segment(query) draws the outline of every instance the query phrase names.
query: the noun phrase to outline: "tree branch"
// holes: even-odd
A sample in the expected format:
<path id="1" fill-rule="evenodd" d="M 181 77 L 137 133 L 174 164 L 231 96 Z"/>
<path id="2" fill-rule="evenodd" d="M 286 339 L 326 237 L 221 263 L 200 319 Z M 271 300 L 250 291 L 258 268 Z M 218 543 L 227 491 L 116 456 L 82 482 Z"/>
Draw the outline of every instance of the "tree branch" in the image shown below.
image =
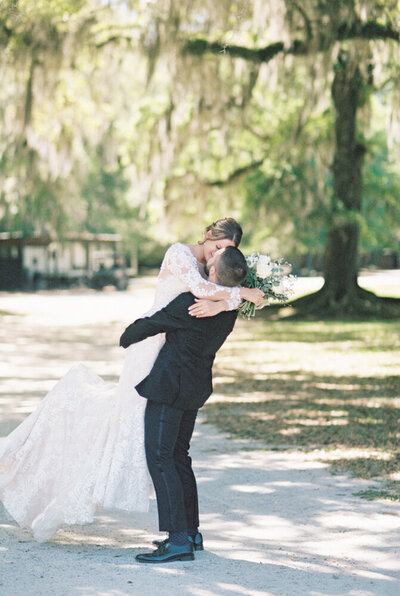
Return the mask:
<path id="1" fill-rule="evenodd" d="M 201 56 L 207 53 L 216 54 L 226 54 L 232 57 L 237 57 L 254 62 L 267 62 L 285 49 L 283 42 L 278 42 L 261 49 L 253 49 L 242 46 L 229 45 L 228 46 L 219 42 L 209 42 L 204 39 L 196 39 L 185 42 L 181 53 Z"/>
<path id="2" fill-rule="evenodd" d="M 308 40 L 311 40 L 312 36 L 312 25 L 310 20 L 308 17 L 306 12 L 303 8 L 299 3 L 294 1 L 293 3 L 294 9 L 298 11 L 302 17 L 303 18 Z"/>
<path id="3" fill-rule="evenodd" d="M 209 180 L 202 178 L 196 173 L 192 171 L 187 171 L 184 175 L 172 177 L 167 180 L 166 189 L 167 189 L 178 179 L 181 183 L 186 181 L 192 185 L 194 180 L 200 185 L 210 187 L 222 187 L 231 183 L 241 176 L 246 174 L 262 165 L 263 159 L 238 168 L 229 174 L 227 178 L 218 180 Z"/>
<path id="4" fill-rule="evenodd" d="M 270 141 L 272 137 L 268 134 L 262 134 L 262 133 L 255 130 L 250 123 L 243 119 L 242 123 L 245 130 L 249 131 L 249 132 L 257 138 L 264 142 Z"/>
<path id="5" fill-rule="evenodd" d="M 238 168 L 230 173 L 228 177 L 222 180 L 217 180 L 209 181 L 204 179 L 200 179 L 200 181 L 203 185 L 210 186 L 215 186 L 219 187 L 228 185 L 243 175 L 246 174 L 262 165 L 264 160 L 262 159 Z"/>
<path id="6" fill-rule="evenodd" d="M 341 41 L 342 40 L 359 38 L 368 40 L 381 39 L 390 39 L 396 41 L 400 41 L 400 30 L 394 29 L 388 25 L 382 25 L 374 21 L 370 21 L 363 23 L 360 21 L 355 21 L 349 28 L 349 25 L 345 23 L 339 26 L 337 32 L 337 40 Z"/>
<path id="7" fill-rule="evenodd" d="M 313 40 L 303 41 L 298 39 L 293 41 L 292 45 L 286 48 L 283 42 L 275 42 L 263 48 L 255 49 L 242 46 L 228 45 L 218 42 L 210 42 L 204 39 L 199 38 L 187 41 L 183 46 L 181 53 L 201 56 L 207 53 L 216 54 L 226 54 L 234 58 L 241 58 L 248 61 L 264 63 L 268 62 L 278 54 L 282 53 L 294 55 L 306 55 L 310 51 L 321 51 L 327 49 L 327 42 L 326 37 L 320 36 L 319 44 L 316 48 Z M 332 45 L 335 41 L 341 41 L 359 38 L 372 40 L 377 39 L 390 39 L 396 41 L 400 41 L 400 30 L 394 29 L 388 25 L 382 25 L 373 21 L 365 22 L 357 21 L 352 24 L 344 23 L 338 27 L 337 32 L 332 34 L 331 41 Z"/>
<path id="8" fill-rule="evenodd" d="M 11 37 L 13 32 L 12 29 L 7 26 L 4 22 L 0 22 L 0 25 L 8 41 Z"/>
<path id="9" fill-rule="evenodd" d="M 132 38 L 133 37 L 125 35 L 115 34 L 113 36 L 109 37 L 109 38 L 95 44 L 96 48 L 101 48 L 111 43 L 118 42 L 122 41 L 123 40 L 127 41 L 131 43 L 132 42 Z"/>

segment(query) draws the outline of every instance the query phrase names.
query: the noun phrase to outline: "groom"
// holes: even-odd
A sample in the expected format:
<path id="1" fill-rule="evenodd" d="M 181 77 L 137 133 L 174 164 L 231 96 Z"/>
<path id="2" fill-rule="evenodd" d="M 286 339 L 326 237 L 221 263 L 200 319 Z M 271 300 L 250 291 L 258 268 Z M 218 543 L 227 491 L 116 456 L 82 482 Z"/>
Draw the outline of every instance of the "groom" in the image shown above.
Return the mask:
<path id="1" fill-rule="evenodd" d="M 237 311 L 226 311 L 212 317 L 198 318 L 190 315 L 188 309 L 196 300 L 190 292 L 180 295 L 165 307 L 151 316 L 139 319 L 129 326 L 121 336 L 120 345 L 125 348 L 150 336 L 166 331 L 166 341 L 160 352 L 150 373 L 136 388 L 139 394 L 148 399 L 145 415 L 145 444 L 147 464 L 156 492 L 159 522 L 159 531 L 168 531 L 168 539 L 154 542 L 159 547 L 153 552 L 136 555 L 139 562 L 162 563 L 177 560 L 194 560 L 194 550 L 203 550 L 202 537 L 198 530 L 199 521 L 197 487 L 188 452 L 198 410 L 212 393 L 212 367 L 215 355 L 233 328 L 237 317 Z M 244 256 L 237 248 L 227 247 L 217 251 L 207 264 L 208 280 L 229 287 L 237 286 L 246 278 L 247 268 Z"/>

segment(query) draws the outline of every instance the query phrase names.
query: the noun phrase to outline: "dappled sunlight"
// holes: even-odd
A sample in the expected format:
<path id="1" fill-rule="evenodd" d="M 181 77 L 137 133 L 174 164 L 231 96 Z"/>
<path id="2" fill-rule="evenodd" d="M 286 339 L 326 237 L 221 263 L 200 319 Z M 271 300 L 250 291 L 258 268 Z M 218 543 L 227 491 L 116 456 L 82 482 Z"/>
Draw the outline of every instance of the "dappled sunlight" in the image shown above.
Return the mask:
<path id="1" fill-rule="evenodd" d="M 268 541 L 279 541 L 283 532 L 288 540 L 297 540 L 302 534 L 302 530 L 296 522 L 284 518 L 282 515 L 280 516 L 254 514 L 247 517 L 248 525 L 246 532 L 246 536 L 263 541 L 265 538 L 265 532 L 268 527 Z M 235 531 L 233 530 L 231 535 L 235 536 Z M 241 535 L 239 531 L 237 535 Z"/>
<path id="2" fill-rule="evenodd" d="M 10 531 L 14 530 L 15 526 L 15 524 L 3 522 L 0 523 L 0 528 L 5 530 Z"/>
<path id="3" fill-rule="evenodd" d="M 217 385 L 216 390 L 207 402 L 208 405 L 216 403 L 223 403 L 227 404 L 232 402 L 233 399 L 235 404 L 244 403 L 256 403 L 265 402 L 266 398 L 275 401 L 280 401 L 285 400 L 289 397 L 283 393 L 279 394 L 275 393 L 272 395 L 266 392 L 258 391 L 247 392 L 243 391 L 238 395 L 234 393 L 230 393 L 224 388 L 224 393 L 219 393 Z"/>
<path id="4" fill-rule="evenodd" d="M 364 386 L 360 384 L 347 384 L 340 383 L 340 379 L 338 378 L 336 383 L 331 383 L 324 382 L 318 383 L 317 381 L 314 385 L 316 389 L 338 389 L 341 391 L 352 391 L 368 388 Z M 368 387 L 371 389 L 373 386 Z M 300 378 L 296 380 L 301 380 Z"/>
<path id="5" fill-rule="evenodd" d="M 100 509 L 95 515 L 95 519 L 93 523 L 81 526 L 66 526 L 61 528 L 48 544 L 49 547 L 56 548 L 67 546 L 79 546 L 106 547 L 113 550 L 115 557 L 127 552 L 127 549 L 135 549 L 148 542 L 149 533 L 155 535 L 155 512 L 142 513 Z"/>
<path id="6" fill-rule="evenodd" d="M 21 401 L 19 405 L 15 406 L 15 403 L 13 407 L 13 412 L 18 415 L 19 414 L 24 414 L 26 415 L 33 411 L 38 404 L 38 400 L 32 399 L 23 399 L 25 400 Z M 1 407 L 3 402 L 4 401 L 0 399 L 0 409 Z"/>
<path id="7" fill-rule="evenodd" d="M 355 473 L 369 477 L 378 473 L 380 461 L 382 474 L 396 474 L 400 469 L 399 434 L 400 412 L 400 322 L 370 322 L 366 323 L 338 322 L 264 321 L 260 318 L 256 325 L 239 322 L 235 332 L 217 357 L 215 369 L 215 393 L 205 410 L 209 420 L 231 435 L 259 440 L 268 446 L 281 445 L 286 448 L 318 449 L 325 445 L 328 450 L 341 450 L 344 455 L 350 449 L 382 450 L 388 453 L 387 460 L 359 456 L 346 463 L 346 455 L 336 460 Z"/>
<path id="8" fill-rule="evenodd" d="M 28 323 L 24 317 L 23 323 L 17 318 L 9 323 L 16 337 L 15 342 L 4 329 L 1 334 L 8 339 L 2 346 L 3 356 L 0 366 L 0 435 L 8 434 L 23 418 L 34 410 L 46 395 L 74 364 L 81 362 L 108 381 L 116 382 L 122 369 L 124 353 L 116 344 L 116 339 L 109 329 L 104 328 L 98 329 L 92 325 L 73 327 L 55 325 L 46 330 L 40 323 Z"/>
<path id="9" fill-rule="evenodd" d="M 386 461 L 390 460 L 391 456 L 387 451 L 374 449 L 375 448 L 352 448 L 340 447 L 342 448 L 317 449 L 313 450 L 316 457 L 320 457 L 327 461 L 333 461 L 338 460 L 341 458 L 345 458 L 348 460 L 357 460 L 361 458 L 366 459 L 372 459 Z"/>
<path id="10" fill-rule="evenodd" d="M 203 527 L 208 537 L 208 544 L 213 551 L 240 562 L 252 555 L 265 565 L 278 566 L 285 570 L 292 569 L 303 570 L 306 574 L 312 571 L 328 578 L 340 566 L 343 572 L 368 580 L 387 582 L 393 581 L 392 575 L 398 568 L 398 563 L 391 557 L 389 564 L 381 565 L 379 557 L 373 561 L 371 555 L 375 549 L 384 549 L 390 546 L 393 527 L 386 513 L 371 515 L 369 502 L 359 504 L 353 523 L 352 513 L 354 504 L 349 497 L 343 498 L 345 492 L 354 481 L 338 477 L 334 479 L 324 472 L 325 466 L 314 453 L 309 453 L 305 461 L 304 454 L 293 452 L 277 453 L 259 451 L 213 455 L 211 482 L 218 483 L 218 502 L 226 504 L 227 516 L 209 512 L 216 501 L 207 497 L 210 488 L 200 490 L 201 497 L 207 510 L 203 515 Z M 240 506 L 240 499 L 259 498 L 256 510 L 251 511 Z M 235 469 L 235 477 L 242 481 L 227 485 L 225 479 L 230 463 Z M 321 484 L 322 476 L 327 486 L 332 486 L 329 499 L 322 492 Z M 357 560 L 347 561 L 345 554 L 351 548 L 357 552 Z M 312 476 L 306 483 L 302 474 L 307 469 Z M 247 550 L 241 547 L 244 536 L 248 546 Z M 298 508 L 290 507 L 289 502 L 301 504 Z M 257 485 L 251 482 L 253 474 L 257 479 Z M 374 530 L 370 541 L 369 528 Z M 343 494 L 340 499 L 335 496 L 339 493 Z M 260 549 L 253 548 L 258 542 Z M 252 490 L 258 486 L 263 490 Z"/>
<path id="11" fill-rule="evenodd" d="M 249 415 L 249 418 L 253 417 L 259 420 L 268 421 L 274 420 L 275 419 L 275 415 L 261 414 L 255 413 L 251 413 L 247 415 Z M 246 403 L 251 403 L 251 399 L 247 400 L 246 399 Z"/>
<path id="12" fill-rule="evenodd" d="M 236 583 L 234 584 L 220 582 L 216 584 L 218 588 L 222 589 L 227 594 L 237 595 L 254 596 L 268 596 L 268 592 L 264 590 L 252 590 L 250 591 L 246 588 L 242 587 Z M 192 592 L 193 596 L 203 596 L 212 594 L 211 592 L 202 590 L 196 590 Z"/>
<path id="13" fill-rule="evenodd" d="M 331 475 L 332 464 L 340 463 L 387 466 L 388 475 L 399 473 L 392 446 L 398 444 L 399 426 L 394 417 L 400 405 L 396 368 L 386 374 L 398 355 L 386 351 L 387 360 L 379 360 L 375 353 L 364 351 L 360 327 L 323 325 L 259 322 L 254 325 L 240 321 L 216 360 L 215 395 L 200 413 L 191 448 L 200 497 L 201 525 L 206 551 L 197 553 L 195 562 L 178 562 L 165 566 L 142 566 L 135 561 L 135 555 L 152 549 L 151 540 L 159 537 L 154 499 L 147 514 L 99 510 L 92 525 L 63 527 L 51 541 L 37 546 L 29 532 L 18 527 L 1 512 L 0 535 L 7 538 L 7 556 L 10 561 L 19 559 L 29 566 L 29 578 L 41 583 L 49 565 L 74 594 L 115 596 L 135 594 L 140 585 L 160 587 L 160 593 L 170 594 L 179 589 L 188 596 L 279 596 L 283 577 L 295 594 L 344 594 L 339 586 L 350 585 L 346 593 L 372 595 L 389 593 L 400 565 L 394 557 L 399 528 L 399 504 L 361 499 L 353 495 L 372 486 L 370 480 L 356 480 L 338 471 Z M 1 434 L 24 418 L 71 365 L 80 360 L 101 376 L 116 380 L 123 363 L 123 352 L 115 344 L 119 326 L 111 322 L 100 325 L 74 325 L 58 324 L 41 326 L 36 314 L 29 324 L 16 320 L 2 327 L 8 344 L 13 345 L 13 335 L 21 340 L 17 348 L 2 353 L 0 402 Z M 110 580 L 106 586 L 98 577 L 100 568 L 108 573 Z M 392 337 L 387 326 L 378 341 Z M 360 362 L 366 355 L 376 359 L 375 364 Z M 204 423 L 207 418 L 218 424 L 220 430 Z M 367 331 L 372 336 L 377 328 L 372 324 Z M 314 343 L 321 330 L 323 343 Z M 357 357 L 351 352 L 357 340 Z"/>
<path id="14" fill-rule="evenodd" d="M 362 564 L 369 567 L 368 572 L 375 574 L 379 571 L 385 578 L 390 579 L 384 572 L 392 573 L 400 570 L 400 562 L 395 552 L 389 552 L 388 547 L 393 545 L 388 544 L 385 533 L 390 532 L 395 528 L 399 529 L 399 521 L 390 516 L 371 513 L 368 517 L 364 514 L 358 515 L 354 511 L 347 513 L 336 512 L 316 516 L 321 528 L 325 528 L 333 532 L 335 537 L 334 541 L 320 541 L 306 540 L 304 544 L 305 549 L 316 554 L 341 558 L 342 554 L 350 543 L 352 551 Z M 366 570 L 358 570 L 358 574 L 364 574 Z M 366 545 L 366 534 L 368 534 L 368 541 Z"/>
<path id="15" fill-rule="evenodd" d="M 369 530 L 376 540 L 385 541 L 384 532 L 391 530 L 395 526 L 400 527 L 400 520 L 389 515 L 384 515 L 376 513 L 372 513 L 367 517 L 361 514 L 354 512 L 349 513 L 343 512 L 337 512 L 333 513 L 327 513 L 321 516 L 317 516 L 318 521 L 322 527 L 335 528 L 337 533 L 349 531 L 349 518 L 351 515 L 351 525 L 352 531 L 359 530 Z M 400 559 L 399 564 L 400 567 Z"/>
<path id="16" fill-rule="evenodd" d="M 284 437 L 296 435 L 296 434 L 300 434 L 300 429 L 296 428 L 288 428 L 286 429 L 282 429 L 278 432 Z"/>
<path id="17" fill-rule="evenodd" d="M 289 420 L 289 423 L 307 427 L 308 426 L 326 426 L 349 425 L 349 419 L 339 419 L 325 420 L 318 418 L 313 420 L 304 418 L 305 419 L 293 419 Z M 295 430 L 300 430 L 299 428 Z"/>
<path id="18" fill-rule="evenodd" d="M 104 589 L 98 588 L 96 591 L 96 596 L 126 596 L 127 592 L 124 590 L 113 588 Z M 89 586 L 85 587 L 76 586 L 75 589 L 76 593 L 83 596 L 87 595 L 88 596 L 93 596 L 93 582 L 89 581 Z M 132 583 L 134 582 L 129 582 Z"/>
<path id="19" fill-rule="evenodd" d="M 186 570 L 177 568 L 177 567 L 173 568 L 170 566 L 158 566 L 154 569 L 156 573 L 162 576 L 181 576 L 181 577 L 185 575 L 185 571 Z"/>
<path id="20" fill-rule="evenodd" d="M 266 486 L 254 485 L 232 485 L 230 490 L 235 490 L 240 492 L 247 493 L 256 494 L 254 493 L 261 494 L 270 494 L 274 492 L 274 489 L 270 487 Z"/>

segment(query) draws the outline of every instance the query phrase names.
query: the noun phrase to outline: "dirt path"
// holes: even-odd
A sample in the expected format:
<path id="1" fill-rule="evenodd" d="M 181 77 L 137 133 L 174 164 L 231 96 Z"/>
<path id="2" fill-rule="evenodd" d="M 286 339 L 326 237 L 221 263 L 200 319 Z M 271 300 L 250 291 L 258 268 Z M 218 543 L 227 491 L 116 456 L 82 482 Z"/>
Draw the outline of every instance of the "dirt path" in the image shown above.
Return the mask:
<path id="1" fill-rule="evenodd" d="M 0 508 L 0 594 L 10 596 L 118 596 L 151 594 L 193 596 L 397 596 L 400 592 L 400 503 L 368 502 L 353 495 L 369 483 L 330 474 L 327 467 L 310 455 L 264 450 L 260 444 L 228 440 L 200 419 L 193 442 L 193 458 L 199 484 L 202 526 L 206 550 L 197 554 L 195 561 L 156 566 L 135 563 L 134 555 L 150 547 L 150 540 L 157 535 L 155 502 L 147 515 L 101 511 L 92 525 L 62 529 L 50 543 L 36 544 L 28 532 L 18 528 Z M 4 436 L 35 407 L 42 396 L 74 362 L 81 361 L 106 378 L 115 381 L 121 368 L 122 354 L 116 343 L 122 328 L 146 309 L 155 280 L 136 280 L 129 293 L 16 295 L 0 294 L 0 310 L 27 314 L 0 318 L 1 355 L 0 362 L 0 436 Z"/>

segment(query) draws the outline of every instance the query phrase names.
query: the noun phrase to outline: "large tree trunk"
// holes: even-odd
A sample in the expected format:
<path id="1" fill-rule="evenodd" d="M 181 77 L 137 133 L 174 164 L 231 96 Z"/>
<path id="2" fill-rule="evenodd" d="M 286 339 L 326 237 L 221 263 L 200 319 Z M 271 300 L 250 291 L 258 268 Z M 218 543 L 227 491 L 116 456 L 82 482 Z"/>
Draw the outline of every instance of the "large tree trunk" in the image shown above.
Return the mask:
<path id="1" fill-rule="evenodd" d="M 340 55 L 332 87 L 332 94 L 335 110 L 335 138 L 336 142 L 334 162 L 332 167 L 333 179 L 332 213 L 324 258 L 324 286 L 319 292 L 296 301 L 292 304 L 300 315 L 312 314 L 337 317 L 348 316 L 382 315 L 387 316 L 400 315 L 400 310 L 395 300 L 379 299 L 375 295 L 360 288 L 357 282 L 358 272 L 358 248 L 362 194 L 362 169 L 365 152 L 365 147 L 356 141 L 356 118 L 364 83 L 358 66 L 345 55 Z"/>
<path id="2" fill-rule="evenodd" d="M 330 294 L 331 302 L 337 304 L 347 302 L 346 298 L 349 294 L 353 295 L 357 284 L 357 268 L 359 229 L 359 223 L 357 216 L 361 208 L 362 184 L 362 167 L 365 150 L 363 146 L 356 143 L 356 115 L 363 83 L 358 67 L 353 65 L 346 60 L 340 60 L 336 71 L 332 88 L 332 95 L 335 108 L 335 136 L 336 144 L 333 168 L 333 201 L 332 218 L 328 234 L 324 263 L 325 292 Z"/>

